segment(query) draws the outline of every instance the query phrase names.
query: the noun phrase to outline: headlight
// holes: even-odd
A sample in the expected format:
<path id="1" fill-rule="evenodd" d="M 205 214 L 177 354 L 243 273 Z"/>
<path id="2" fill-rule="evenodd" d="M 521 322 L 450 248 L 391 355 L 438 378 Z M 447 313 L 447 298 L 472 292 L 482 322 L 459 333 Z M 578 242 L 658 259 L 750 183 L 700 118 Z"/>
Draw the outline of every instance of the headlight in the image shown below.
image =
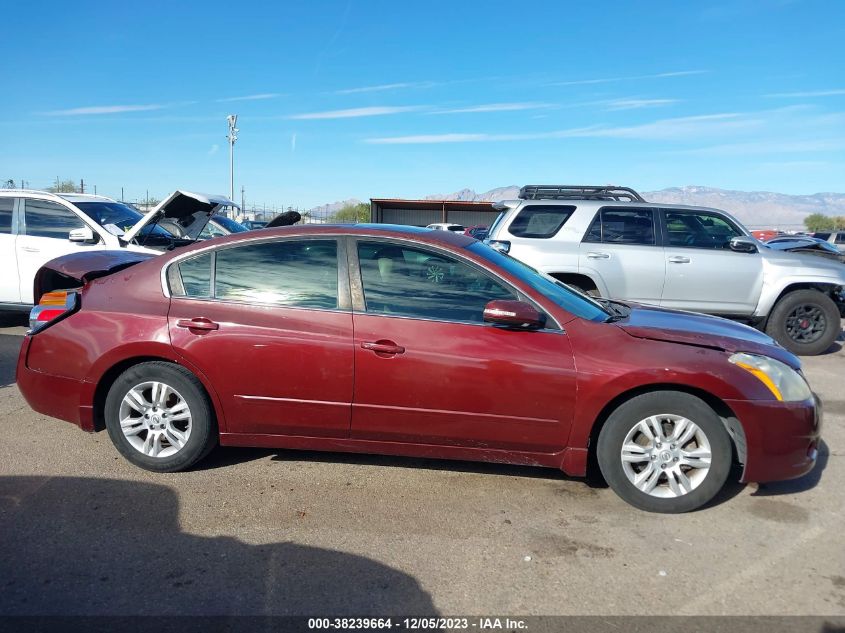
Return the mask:
<path id="1" fill-rule="evenodd" d="M 735 353 L 729 358 L 730 362 L 747 371 L 763 382 L 766 386 L 779 401 L 792 402 L 804 401 L 813 395 L 805 379 L 796 371 L 784 363 L 768 357 L 744 353 Z"/>

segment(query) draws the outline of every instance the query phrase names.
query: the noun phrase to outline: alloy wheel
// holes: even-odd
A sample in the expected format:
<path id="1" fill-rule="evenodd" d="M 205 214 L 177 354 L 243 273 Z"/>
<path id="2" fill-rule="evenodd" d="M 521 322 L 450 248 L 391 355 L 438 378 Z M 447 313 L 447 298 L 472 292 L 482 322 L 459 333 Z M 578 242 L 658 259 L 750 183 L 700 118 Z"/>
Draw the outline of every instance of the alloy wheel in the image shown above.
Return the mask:
<path id="1" fill-rule="evenodd" d="M 122 399 L 119 410 L 120 429 L 132 447 L 146 456 L 157 458 L 165 458 L 177 454 L 187 443 L 192 429 L 192 415 L 187 402 L 178 391 L 166 383 L 157 381 L 147 381 L 132 387 Z"/>
<path id="2" fill-rule="evenodd" d="M 812 343 L 819 339 L 824 333 L 827 325 L 824 313 L 819 306 L 808 304 L 802 304 L 794 308 L 786 318 L 786 331 L 788 336 L 794 341 L 801 343 Z"/>
<path id="3" fill-rule="evenodd" d="M 652 415 L 640 421 L 631 428 L 625 437 L 620 454 L 623 470 L 628 479 L 637 489 L 651 496 L 661 498 L 671 498 L 683 496 L 698 487 L 706 478 L 710 470 L 712 456 L 710 442 L 701 428 L 688 418 L 672 414 Z"/>

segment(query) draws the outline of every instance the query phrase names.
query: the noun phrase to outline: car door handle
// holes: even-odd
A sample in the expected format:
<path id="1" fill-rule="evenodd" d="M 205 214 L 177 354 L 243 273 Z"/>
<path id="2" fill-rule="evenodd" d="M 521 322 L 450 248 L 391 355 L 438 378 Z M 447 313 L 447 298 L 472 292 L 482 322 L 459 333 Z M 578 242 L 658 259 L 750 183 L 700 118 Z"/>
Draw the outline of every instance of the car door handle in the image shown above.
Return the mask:
<path id="1" fill-rule="evenodd" d="M 593 259 L 608 259 L 610 258 L 610 254 L 602 252 L 588 252 L 586 257 Z"/>
<path id="2" fill-rule="evenodd" d="M 690 258 L 685 256 L 673 256 L 668 258 L 669 263 L 690 263 Z"/>
<path id="3" fill-rule="evenodd" d="M 366 350 L 372 351 L 378 354 L 385 354 L 389 355 L 402 354 L 405 352 L 405 348 L 396 344 L 392 341 L 382 340 L 374 342 L 362 342 L 360 347 Z"/>
<path id="4" fill-rule="evenodd" d="M 22 246 L 21 249 L 26 252 L 35 253 L 41 252 L 40 251 L 40 249 L 35 247 L 27 246 Z"/>
<path id="5" fill-rule="evenodd" d="M 210 331 L 219 329 L 219 324 L 205 318 L 199 317 L 200 318 L 188 319 L 179 319 L 176 324 L 178 327 L 185 328 L 192 330 L 199 330 Z"/>

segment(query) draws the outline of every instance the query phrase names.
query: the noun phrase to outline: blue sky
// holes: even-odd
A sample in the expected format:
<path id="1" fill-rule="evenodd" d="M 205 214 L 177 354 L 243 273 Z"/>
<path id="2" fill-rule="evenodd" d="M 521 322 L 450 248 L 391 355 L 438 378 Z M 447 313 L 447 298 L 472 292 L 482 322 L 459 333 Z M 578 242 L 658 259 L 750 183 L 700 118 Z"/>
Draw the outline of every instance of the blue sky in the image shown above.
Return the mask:
<path id="1" fill-rule="evenodd" d="M 0 179 L 24 179 L 41 188 L 58 178 L 84 179 L 101 193 L 135 199 L 180 188 L 228 193 L 227 113 L 239 114 L 240 138 L 236 146 L 236 187 L 245 186 L 247 202 L 310 206 L 349 197 L 406 197 L 535 182 L 587 184 L 612 182 L 646 190 L 689 184 L 791 193 L 845 190 L 845 1 L 742 0 L 719 2 L 617 2 L 321 1 L 302 2 L 23 2 L 4 12 L 0 57 L 5 89 L 0 104 Z"/>

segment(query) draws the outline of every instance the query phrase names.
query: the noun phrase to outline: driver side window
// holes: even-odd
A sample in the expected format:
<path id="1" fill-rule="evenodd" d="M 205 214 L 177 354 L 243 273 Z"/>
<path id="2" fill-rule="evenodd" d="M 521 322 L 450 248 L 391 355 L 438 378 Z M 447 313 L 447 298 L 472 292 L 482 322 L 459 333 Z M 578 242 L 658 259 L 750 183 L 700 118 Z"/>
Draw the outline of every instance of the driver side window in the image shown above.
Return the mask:
<path id="1" fill-rule="evenodd" d="M 700 211 L 681 211 L 665 210 L 665 217 L 668 246 L 715 249 L 728 249 L 731 238 L 743 235 L 741 231 L 726 219 L 718 214 Z"/>
<path id="2" fill-rule="evenodd" d="M 514 300 L 518 298 L 515 292 L 507 288 L 484 271 L 437 252 L 385 242 L 362 242 L 357 245 L 367 313 L 423 318 L 435 320 L 483 323 L 483 308 L 489 301 L 499 299 Z"/>

